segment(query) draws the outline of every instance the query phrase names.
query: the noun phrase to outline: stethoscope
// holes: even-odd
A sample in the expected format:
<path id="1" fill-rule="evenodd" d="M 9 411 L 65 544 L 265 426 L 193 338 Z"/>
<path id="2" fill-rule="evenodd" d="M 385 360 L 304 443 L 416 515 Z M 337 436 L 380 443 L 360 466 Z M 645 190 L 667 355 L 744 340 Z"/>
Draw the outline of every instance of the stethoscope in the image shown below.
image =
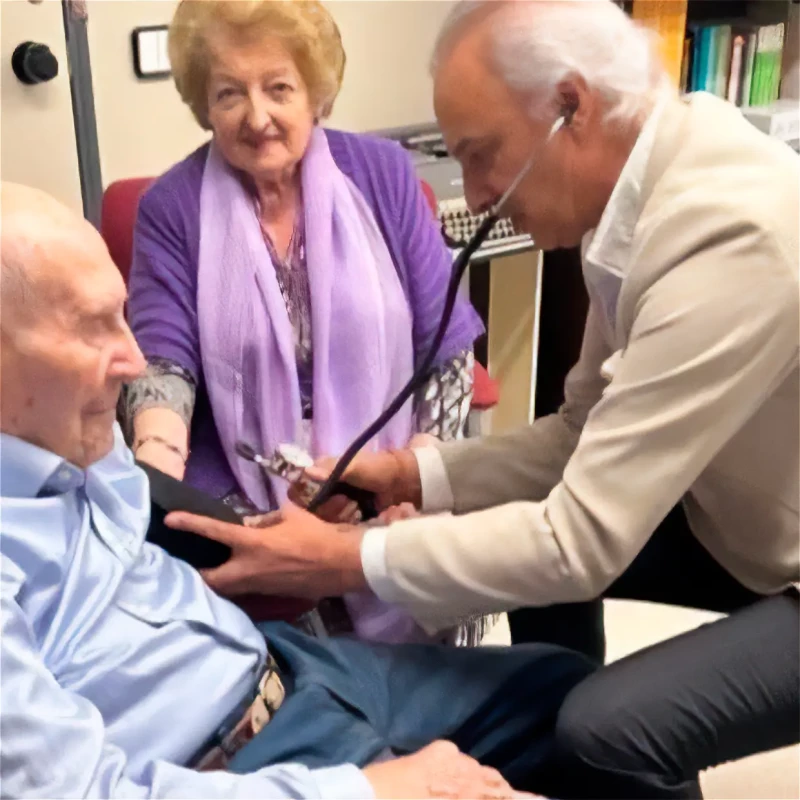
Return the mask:
<path id="1" fill-rule="evenodd" d="M 270 457 L 259 454 L 248 444 L 240 442 L 236 447 L 238 455 L 259 465 L 263 471 L 280 477 L 301 486 L 300 502 L 313 514 L 333 495 L 342 494 L 358 504 L 362 519 L 366 521 L 378 515 L 376 499 L 372 492 L 356 488 L 340 480 L 346 469 L 361 450 L 398 412 L 428 378 L 430 370 L 449 325 L 463 275 L 473 255 L 485 241 L 498 220 L 507 202 L 527 175 L 536 159 L 534 153 L 528 159 L 507 189 L 480 224 L 471 238 L 454 260 L 440 323 L 428 351 L 409 380 L 383 412 L 354 440 L 338 460 L 329 477 L 322 484 L 303 477 L 303 471 L 314 463 L 304 451 L 292 445 L 281 445 Z M 575 110 L 567 110 L 553 124 L 542 147 L 544 149 L 560 129 L 571 121 Z"/>

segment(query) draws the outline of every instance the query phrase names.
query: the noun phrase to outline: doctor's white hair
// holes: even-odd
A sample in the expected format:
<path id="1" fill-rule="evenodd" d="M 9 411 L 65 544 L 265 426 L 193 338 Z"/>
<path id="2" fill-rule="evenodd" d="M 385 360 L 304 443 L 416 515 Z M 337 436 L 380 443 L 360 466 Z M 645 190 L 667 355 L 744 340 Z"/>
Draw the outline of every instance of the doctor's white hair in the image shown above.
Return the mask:
<path id="1" fill-rule="evenodd" d="M 487 14 L 490 27 L 491 53 L 494 68 L 513 90 L 532 97 L 531 115 L 544 116 L 550 113 L 559 83 L 571 77 L 581 77 L 589 87 L 599 92 L 606 102 L 608 119 L 625 123 L 637 119 L 650 104 L 654 94 L 669 85 L 667 76 L 656 53 L 655 35 L 629 18 L 612 0 L 460 0 L 451 11 L 438 36 L 431 65 L 432 72 L 470 26 L 473 15 Z"/>

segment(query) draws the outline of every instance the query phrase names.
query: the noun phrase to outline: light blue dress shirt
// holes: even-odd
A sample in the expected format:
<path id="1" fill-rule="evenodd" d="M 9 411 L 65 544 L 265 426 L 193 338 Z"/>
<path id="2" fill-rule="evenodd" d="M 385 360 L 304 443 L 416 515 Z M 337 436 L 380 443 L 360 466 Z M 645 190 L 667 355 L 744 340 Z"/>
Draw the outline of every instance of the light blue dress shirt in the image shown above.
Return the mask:
<path id="1" fill-rule="evenodd" d="M 352 764 L 312 771 L 300 765 L 272 766 L 248 775 L 196 772 L 184 767 L 250 696 L 266 659 L 265 639 L 240 609 L 209 591 L 195 570 L 145 541 L 150 505 L 147 478 L 135 465 L 117 427 L 114 452 L 84 472 L 55 455 L 11 436 L 0 435 L 2 618 L 0 673 L 0 794 L 4 797 L 91 798 L 361 798 L 373 796 L 367 779 Z"/>

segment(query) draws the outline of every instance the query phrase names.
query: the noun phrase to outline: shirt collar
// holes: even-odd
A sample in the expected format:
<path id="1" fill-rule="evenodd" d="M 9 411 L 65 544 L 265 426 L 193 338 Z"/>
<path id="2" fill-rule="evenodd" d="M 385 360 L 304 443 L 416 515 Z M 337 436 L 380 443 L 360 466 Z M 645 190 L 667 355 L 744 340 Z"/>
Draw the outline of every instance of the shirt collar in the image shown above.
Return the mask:
<path id="1" fill-rule="evenodd" d="M 57 455 L 12 435 L 0 433 L 0 492 L 3 497 L 34 498 L 44 494 L 63 494 L 85 484 L 85 472 Z"/>
<path id="2" fill-rule="evenodd" d="M 582 244 L 584 261 L 610 270 L 618 274 L 624 274 L 628 263 L 634 232 L 642 210 L 642 186 L 655 142 L 660 117 L 667 99 L 662 97 L 656 103 L 642 129 L 622 171 L 596 229 L 587 233 Z"/>

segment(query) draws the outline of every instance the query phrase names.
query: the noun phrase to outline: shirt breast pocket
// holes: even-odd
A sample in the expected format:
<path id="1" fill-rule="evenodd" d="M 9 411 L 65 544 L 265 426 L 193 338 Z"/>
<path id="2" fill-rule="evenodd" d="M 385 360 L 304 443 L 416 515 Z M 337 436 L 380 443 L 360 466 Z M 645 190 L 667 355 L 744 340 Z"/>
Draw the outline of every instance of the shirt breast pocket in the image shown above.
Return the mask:
<path id="1" fill-rule="evenodd" d="M 116 599 L 116 608 L 127 616 L 155 629 L 173 625 L 177 630 L 190 628 L 196 633 L 202 633 L 222 641 L 247 642 L 260 637 L 247 616 L 235 605 L 219 597 L 209 590 L 196 570 L 184 562 L 170 556 L 158 546 L 146 542 L 135 567 L 129 571 Z"/>

